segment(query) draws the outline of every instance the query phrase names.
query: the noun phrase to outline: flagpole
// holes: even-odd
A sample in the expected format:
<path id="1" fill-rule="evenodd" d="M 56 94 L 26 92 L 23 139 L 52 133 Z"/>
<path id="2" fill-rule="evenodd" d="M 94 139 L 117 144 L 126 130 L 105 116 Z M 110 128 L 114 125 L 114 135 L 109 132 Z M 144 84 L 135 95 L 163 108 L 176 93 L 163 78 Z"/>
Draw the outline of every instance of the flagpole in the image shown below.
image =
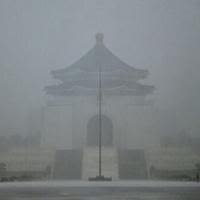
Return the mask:
<path id="1" fill-rule="evenodd" d="M 99 127 L 98 138 L 99 156 L 99 160 L 98 165 L 99 163 L 98 175 L 95 177 L 89 177 L 89 181 L 111 181 L 112 179 L 112 177 L 104 177 L 102 174 L 102 68 L 101 64 L 99 64 L 98 73 L 98 106 L 98 113 Z M 100 43 L 100 45 L 103 41 L 103 35 L 101 34 L 97 34 L 96 39 L 97 39 L 97 43 Z"/>
<path id="2" fill-rule="evenodd" d="M 99 102 L 98 100 L 99 106 L 99 142 L 98 140 L 99 146 L 99 175 L 101 178 L 102 174 L 102 114 L 101 110 L 102 98 L 102 93 L 101 89 L 102 91 L 101 80 L 101 66 L 99 66 L 99 77 L 98 92 L 99 100 L 98 98 Z"/>

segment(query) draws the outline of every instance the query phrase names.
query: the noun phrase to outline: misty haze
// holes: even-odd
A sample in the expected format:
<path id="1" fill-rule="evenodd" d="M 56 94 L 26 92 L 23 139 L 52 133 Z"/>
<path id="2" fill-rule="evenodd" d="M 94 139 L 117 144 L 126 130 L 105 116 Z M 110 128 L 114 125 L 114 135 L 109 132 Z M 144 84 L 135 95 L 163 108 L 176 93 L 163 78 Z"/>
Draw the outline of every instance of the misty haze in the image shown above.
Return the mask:
<path id="1" fill-rule="evenodd" d="M 0 199 L 89 199 L 168 199 L 197 200 L 200 195 L 199 191 L 200 181 L 200 71 L 200 0 L 194 0 L 123 0 L 15 0 L 0 0 L 0 137 Z"/>

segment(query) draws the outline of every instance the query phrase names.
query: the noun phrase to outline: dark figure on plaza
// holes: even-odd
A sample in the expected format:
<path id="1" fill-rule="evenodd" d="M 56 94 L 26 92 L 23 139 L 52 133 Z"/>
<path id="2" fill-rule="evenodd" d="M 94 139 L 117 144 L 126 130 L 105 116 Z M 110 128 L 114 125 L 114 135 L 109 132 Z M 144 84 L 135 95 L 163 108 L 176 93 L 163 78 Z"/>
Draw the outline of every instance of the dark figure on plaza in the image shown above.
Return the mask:
<path id="1" fill-rule="evenodd" d="M 200 178 L 199 171 L 196 175 L 196 181 L 199 182 Z"/>

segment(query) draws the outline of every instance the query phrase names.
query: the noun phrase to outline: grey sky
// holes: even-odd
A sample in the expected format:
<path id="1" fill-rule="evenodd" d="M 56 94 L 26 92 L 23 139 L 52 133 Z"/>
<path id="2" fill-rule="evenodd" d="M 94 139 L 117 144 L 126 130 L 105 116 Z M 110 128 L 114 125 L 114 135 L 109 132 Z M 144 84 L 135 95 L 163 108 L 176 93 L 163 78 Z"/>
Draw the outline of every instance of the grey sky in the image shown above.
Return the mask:
<path id="1" fill-rule="evenodd" d="M 200 50 L 200 0 L 194 0 L 75 0 L 0 0 L 0 105 L 0 120 L 1 134 L 18 133 L 25 133 L 27 129 L 27 119 L 31 110 L 35 110 L 39 106 L 44 104 L 44 86 L 49 84 L 52 80 L 49 74 L 50 70 L 61 68 L 69 65 L 77 59 L 93 46 L 94 42 L 94 36 L 96 32 L 103 32 L 105 36 L 105 43 L 113 52 L 126 62 L 135 67 L 148 69 L 151 73 L 147 81 L 155 85 L 157 89 L 155 96 L 156 106 L 160 109 L 168 109 L 169 116 L 174 115 L 178 118 L 178 126 L 191 129 L 195 132 L 199 132 L 200 128 L 199 122 L 200 116 L 200 94 L 199 90 L 200 82 L 200 58 L 199 54 Z"/>

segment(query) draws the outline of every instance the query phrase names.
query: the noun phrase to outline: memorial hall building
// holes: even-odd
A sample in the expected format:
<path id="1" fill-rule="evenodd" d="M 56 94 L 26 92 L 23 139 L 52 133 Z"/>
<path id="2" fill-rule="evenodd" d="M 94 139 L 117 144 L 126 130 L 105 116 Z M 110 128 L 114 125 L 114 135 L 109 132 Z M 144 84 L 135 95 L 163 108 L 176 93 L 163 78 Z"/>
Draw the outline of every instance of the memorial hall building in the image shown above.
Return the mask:
<path id="1" fill-rule="evenodd" d="M 66 180 L 77 179 L 87 180 L 98 175 L 100 171 L 103 176 L 112 178 L 112 180 L 135 179 L 172 179 L 180 177 L 192 178 L 196 172 L 196 164 L 200 163 L 200 154 L 196 152 L 188 145 L 178 145 L 168 144 L 162 145 L 160 141 L 160 135 L 156 135 L 155 127 L 159 126 L 155 121 L 156 110 L 152 104 L 152 96 L 154 95 L 155 87 L 147 83 L 149 72 L 148 70 L 132 66 L 123 61 L 109 50 L 104 43 L 104 34 L 98 33 L 95 38 L 95 44 L 86 54 L 69 66 L 59 69 L 51 71 L 51 75 L 56 84 L 45 86 L 46 103 L 44 108 L 42 117 L 41 140 L 40 146 L 34 147 L 28 147 L 20 149 L 14 149 L 0 153 L 0 162 L 5 168 L 7 175 L 17 176 L 30 175 L 33 177 L 41 179 L 62 179 Z"/>
<path id="2" fill-rule="evenodd" d="M 96 43 L 93 48 L 72 65 L 62 69 L 51 71 L 51 75 L 58 83 L 45 88 L 49 98 L 45 110 L 45 118 L 43 143 L 59 149 L 81 149 L 87 146 L 93 146 L 97 145 L 98 141 L 99 91 L 99 73 L 101 73 L 101 101 L 102 133 L 102 142 L 103 146 L 113 146 L 117 148 L 142 148 L 147 142 L 143 140 L 145 137 L 149 144 L 152 144 L 152 133 L 149 133 L 151 120 L 152 109 L 148 104 L 147 95 L 151 95 L 155 89 L 153 85 L 147 85 L 141 82 L 149 75 L 148 70 L 134 68 L 118 58 L 106 47 L 103 41 L 103 34 L 100 33 L 96 35 Z"/>

